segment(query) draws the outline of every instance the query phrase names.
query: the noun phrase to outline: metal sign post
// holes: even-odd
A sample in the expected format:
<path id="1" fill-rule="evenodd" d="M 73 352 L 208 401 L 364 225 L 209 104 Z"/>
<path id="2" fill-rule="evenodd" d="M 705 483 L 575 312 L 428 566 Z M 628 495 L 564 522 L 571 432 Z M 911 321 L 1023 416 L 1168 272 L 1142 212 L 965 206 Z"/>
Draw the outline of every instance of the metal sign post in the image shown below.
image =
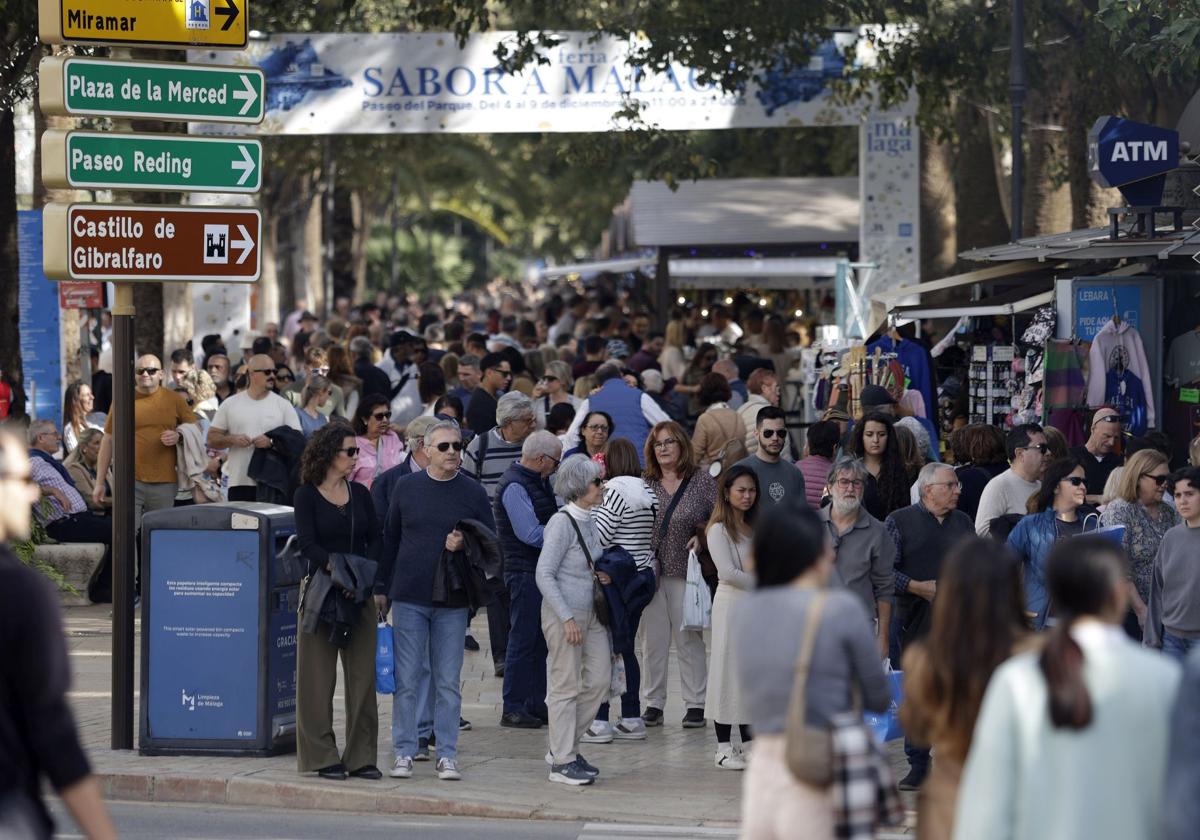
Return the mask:
<path id="1" fill-rule="evenodd" d="M 116 299 L 111 311 L 113 316 L 113 427 L 114 458 L 112 568 L 113 594 L 111 695 L 111 744 L 113 749 L 132 749 L 134 740 L 133 706 L 134 674 L 134 616 L 136 545 L 136 523 L 134 519 L 134 465 L 135 457 L 133 427 L 133 286 L 127 282 L 116 282 L 115 288 Z"/>

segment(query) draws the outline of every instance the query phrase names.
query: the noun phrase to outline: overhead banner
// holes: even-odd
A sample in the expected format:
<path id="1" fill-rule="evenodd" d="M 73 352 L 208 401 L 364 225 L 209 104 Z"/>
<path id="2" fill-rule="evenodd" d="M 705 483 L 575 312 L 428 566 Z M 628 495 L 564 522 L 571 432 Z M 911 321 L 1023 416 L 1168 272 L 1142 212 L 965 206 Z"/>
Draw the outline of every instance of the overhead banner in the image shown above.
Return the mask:
<path id="1" fill-rule="evenodd" d="M 473 34 L 461 48 L 450 33 L 323 34 L 317 33 L 278 34 L 250 44 L 244 52 L 190 51 L 190 62 L 231 65 L 252 62 L 264 71 L 267 82 L 266 119 L 255 130 L 264 134 L 465 133 L 600 132 L 626 129 L 613 119 L 628 95 L 644 105 L 642 119 L 665 130 L 692 130 L 859 124 L 863 108 L 841 108 L 831 101 L 831 84 L 846 74 L 845 50 L 859 41 L 855 32 L 836 33 L 816 50 L 808 66 L 787 73 L 769 72 L 763 85 L 750 84 L 744 92 L 730 93 L 700 81 L 693 69 L 677 63 L 660 72 L 647 72 L 628 64 L 629 42 L 609 35 L 592 42 L 588 33 L 561 33 L 567 40 L 543 54 L 547 64 L 532 64 L 514 75 L 497 67 L 496 47 L 515 32 Z M 245 133 L 248 128 L 205 125 L 194 128 L 205 133 Z"/>

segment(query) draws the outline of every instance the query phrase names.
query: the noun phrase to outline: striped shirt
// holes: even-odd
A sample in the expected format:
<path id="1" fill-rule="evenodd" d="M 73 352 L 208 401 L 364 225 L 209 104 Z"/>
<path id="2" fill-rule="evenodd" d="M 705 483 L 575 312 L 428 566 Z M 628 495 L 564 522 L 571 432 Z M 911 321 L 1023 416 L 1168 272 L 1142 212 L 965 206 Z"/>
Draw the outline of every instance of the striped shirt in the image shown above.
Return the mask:
<path id="1" fill-rule="evenodd" d="M 490 500 L 494 500 L 498 484 L 508 467 L 520 458 L 523 442 L 510 443 L 502 438 L 498 427 L 488 432 L 486 436 L 487 447 L 483 457 L 483 463 L 479 464 L 479 453 L 486 435 L 477 435 L 466 447 L 463 454 L 463 472 L 479 481 L 486 491 Z"/>
<path id="2" fill-rule="evenodd" d="M 594 508 L 592 514 L 603 547 L 619 546 L 629 552 L 635 560 L 640 571 L 651 566 L 651 549 L 657 506 L 633 508 L 619 491 L 611 487 L 606 489 L 602 503 Z"/>

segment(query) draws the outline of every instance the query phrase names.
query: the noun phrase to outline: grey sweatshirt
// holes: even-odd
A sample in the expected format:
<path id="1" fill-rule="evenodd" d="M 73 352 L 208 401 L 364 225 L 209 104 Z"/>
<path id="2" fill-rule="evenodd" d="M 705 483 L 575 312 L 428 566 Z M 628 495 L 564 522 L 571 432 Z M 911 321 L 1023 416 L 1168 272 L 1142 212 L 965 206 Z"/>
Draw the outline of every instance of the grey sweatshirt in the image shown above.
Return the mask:
<path id="1" fill-rule="evenodd" d="M 807 611 L 816 591 L 781 585 L 751 592 L 736 605 L 733 621 L 735 660 L 751 725 L 756 735 L 784 733 Z M 890 704 L 890 690 L 863 605 L 855 595 L 841 588 L 828 591 L 819 624 L 806 689 L 806 717 L 810 725 L 825 726 L 833 715 L 852 709 L 851 685 L 859 685 L 864 709 L 884 712 Z"/>
<path id="2" fill-rule="evenodd" d="M 551 518 L 544 528 L 543 545 L 536 568 L 535 578 L 538 588 L 546 602 L 557 616 L 564 622 L 580 613 L 586 613 L 592 609 L 593 575 L 574 528 L 565 517 L 576 514 L 575 519 L 587 543 L 593 561 L 599 557 L 602 551 L 594 523 L 588 513 L 573 504 L 569 504 Z"/>
<path id="3" fill-rule="evenodd" d="M 1154 561 L 1148 610 L 1144 631 L 1144 645 L 1161 649 L 1163 631 L 1185 639 L 1200 639 L 1200 528 L 1189 528 L 1185 522 L 1169 529 L 1164 536 Z"/>

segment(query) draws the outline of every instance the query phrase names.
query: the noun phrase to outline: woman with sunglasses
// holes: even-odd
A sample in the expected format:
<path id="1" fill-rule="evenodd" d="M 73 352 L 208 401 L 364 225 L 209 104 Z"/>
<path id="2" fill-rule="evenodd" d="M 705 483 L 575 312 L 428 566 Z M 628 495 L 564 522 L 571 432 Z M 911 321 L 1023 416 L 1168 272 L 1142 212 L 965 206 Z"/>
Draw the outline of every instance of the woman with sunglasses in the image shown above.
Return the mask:
<path id="1" fill-rule="evenodd" d="M 1100 523 L 1105 526 L 1121 526 L 1125 528 L 1122 543 L 1130 560 L 1130 578 L 1134 588 L 1130 594 L 1131 610 L 1124 623 L 1124 628 L 1131 637 L 1140 641 L 1146 618 L 1154 559 L 1166 532 L 1181 521 L 1176 509 L 1162 500 L 1169 473 L 1168 458 L 1154 449 L 1142 449 L 1127 459 L 1119 478 L 1115 494 L 1101 515 Z"/>
<path id="2" fill-rule="evenodd" d="M 385 396 L 374 394 L 365 397 L 361 400 L 353 420 L 353 427 L 360 456 L 350 480 L 363 484 L 369 488 L 377 476 L 402 462 L 405 455 L 404 446 L 398 435 L 390 428 L 391 411 L 389 401 Z"/>
<path id="3" fill-rule="evenodd" d="M 357 612 L 357 622 L 351 626 L 348 644 L 340 646 L 330 640 L 330 624 L 319 621 L 316 633 L 298 633 L 296 684 L 297 762 L 300 773 L 316 772 L 322 779 L 345 780 L 349 776 L 376 781 L 383 776 L 377 765 L 378 715 L 374 679 L 375 626 L 378 617 L 375 600 L 369 596 Z M 329 574 L 331 553 L 360 554 L 378 562 L 382 531 L 369 491 L 347 480 L 355 468 L 358 452 L 355 437 L 343 423 L 337 422 L 314 431 L 301 456 L 301 485 L 294 495 L 297 548 L 307 564 L 308 587 L 316 575 Z M 332 705 L 339 658 L 342 663 L 346 718 L 346 737 L 343 750 L 339 753 L 333 725 Z M 301 613 L 321 607 L 305 603 Z"/>
<path id="4" fill-rule="evenodd" d="M 569 366 L 563 361 L 551 361 L 546 367 L 546 372 L 535 386 L 532 393 L 537 417 L 537 429 L 546 429 L 548 416 L 554 405 L 567 404 L 577 411 L 582 401 L 570 393 L 574 383 Z"/>
<path id="5" fill-rule="evenodd" d="M 1086 483 L 1084 466 L 1074 456 L 1049 464 L 1046 468 L 1039 493 L 1031 499 L 1031 512 L 1020 520 L 1009 535 L 1008 542 L 1022 560 L 1026 606 L 1035 630 L 1041 631 L 1045 626 L 1050 606 L 1045 581 L 1045 561 L 1056 541 L 1082 534 L 1085 516 L 1095 512 L 1085 505 Z"/>

